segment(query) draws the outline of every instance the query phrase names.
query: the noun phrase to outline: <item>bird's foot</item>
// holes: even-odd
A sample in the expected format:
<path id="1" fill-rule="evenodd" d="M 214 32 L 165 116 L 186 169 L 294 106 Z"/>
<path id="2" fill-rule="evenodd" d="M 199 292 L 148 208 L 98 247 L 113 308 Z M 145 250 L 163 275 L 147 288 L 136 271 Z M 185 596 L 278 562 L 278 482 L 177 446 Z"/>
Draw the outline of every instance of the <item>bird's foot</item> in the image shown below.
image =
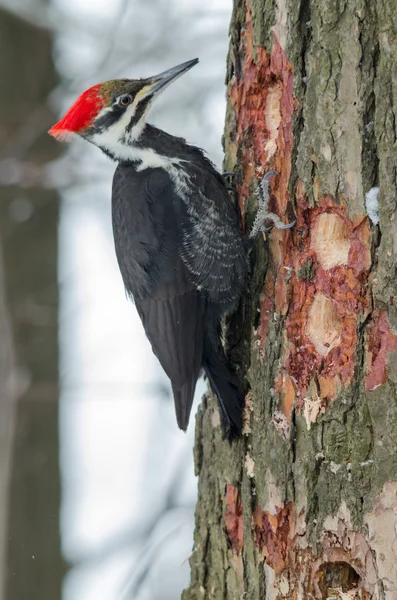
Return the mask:
<path id="1" fill-rule="evenodd" d="M 225 182 L 225 186 L 228 188 L 230 187 L 234 188 L 235 186 L 235 180 L 236 174 L 233 172 L 225 172 L 221 174 Z"/>
<path id="2" fill-rule="evenodd" d="M 265 233 L 270 231 L 272 227 L 265 227 L 264 222 L 269 219 L 277 229 L 290 229 L 296 224 L 296 220 L 288 224 L 283 223 L 278 215 L 268 211 L 268 206 L 270 197 L 269 190 L 269 182 L 271 177 L 280 174 L 274 170 L 267 173 L 263 178 L 260 183 L 256 193 L 257 195 L 259 207 L 250 233 L 250 238 L 254 238 L 258 233 L 260 231 Z"/>
<path id="3" fill-rule="evenodd" d="M 226 172 L 222 174 L 222 176 L 224 180 L 226 189 L 234 205 L 238 204 L 237 203 L 237 199 L 236 181 L 236 174 L 233 172 Z"/>

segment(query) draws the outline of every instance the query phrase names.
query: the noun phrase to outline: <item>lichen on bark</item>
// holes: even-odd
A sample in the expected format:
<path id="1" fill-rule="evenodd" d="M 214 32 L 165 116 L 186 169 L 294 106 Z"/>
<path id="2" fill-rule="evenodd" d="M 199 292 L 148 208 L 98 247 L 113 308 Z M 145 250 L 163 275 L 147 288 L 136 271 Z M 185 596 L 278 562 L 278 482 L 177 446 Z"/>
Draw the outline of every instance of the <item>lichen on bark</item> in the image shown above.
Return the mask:
<path id="1" fill-rule="evenodd" d="M 397 598 L 397 268 L 397 14 L 394 1 L 330 0 L 235 0 L 227 69 L 228 101 L 224 138 L 226 170 L 236 172 L 239 203 L 245 228 L 252 222 L 257 180 L 272 168 L 281 172 L 272 188 L 271 209 L 290 221 L 294 212 L 298 221 L 293 231 L 273 231 L 266 240 L 257 240 L 252 253 L 252 282 L 238 313 L 228 320 L 226 338 L 231 359 L 245 379 L 247 388 L 244 437 L 230 446 L 222 440 L 213 396 L 206 396 L 198 413 L 195 455 L 199 486 L 194 547 L 191 559 L 192 582 L 183 595 L 183 600 L 352 598 L 390 600 Z M 379 225 L 373 223 L 366 213 L 366 193 L 378 187 Z"/>

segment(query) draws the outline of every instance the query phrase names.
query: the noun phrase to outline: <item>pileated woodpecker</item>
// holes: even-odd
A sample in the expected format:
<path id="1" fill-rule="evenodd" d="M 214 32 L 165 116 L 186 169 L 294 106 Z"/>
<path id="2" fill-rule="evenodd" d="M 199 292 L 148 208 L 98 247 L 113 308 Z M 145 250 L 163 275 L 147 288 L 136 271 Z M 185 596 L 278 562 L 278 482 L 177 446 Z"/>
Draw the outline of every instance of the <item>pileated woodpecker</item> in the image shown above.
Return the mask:
<path id="1" fill-rule="evenodd" d="M 146 118 L 153 101 L 166 87 L 199 62 L 195 58 L 151 78 L 136 80 L 115 80 L 93 86 L 83 93 L 60 121 L 49 130 L 50 135 L 62 139 L 74 132 L 97 146 L 118 164 L 114 175 L 112 195 L 112 217 L 116 255 L 127 293 L 132 296 L 153 350 L 171 381 L 178 425 L 185 431 L 187 427 L 197 380 L 203 368 L 219 401 L 223 436 L 234 437 L 241 434 L 244 397 L 241 383 L 228 364 L 221 340 L 221 320 L 224 315 L 235 310 L 245 287 L 249 271 L 247 238 L 240 232 L 237 212 L 231 201 L 223 178 L 202 151 L 186 142 L 146 123 Z"/>

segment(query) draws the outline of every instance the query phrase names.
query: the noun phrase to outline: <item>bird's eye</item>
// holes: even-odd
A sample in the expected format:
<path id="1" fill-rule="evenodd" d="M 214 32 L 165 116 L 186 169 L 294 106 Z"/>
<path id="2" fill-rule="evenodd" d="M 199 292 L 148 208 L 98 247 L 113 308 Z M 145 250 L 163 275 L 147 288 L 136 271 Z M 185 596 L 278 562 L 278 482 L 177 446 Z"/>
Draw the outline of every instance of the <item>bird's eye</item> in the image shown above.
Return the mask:
<path id="1" fill-rule="evenodd" d="M 125 94 L 121 96 L 120 97 L 118 100 L 119 105 L 125 107 L 132 103 L 133 98 L 132 97 L 132 96 L 128 94 Z"/>

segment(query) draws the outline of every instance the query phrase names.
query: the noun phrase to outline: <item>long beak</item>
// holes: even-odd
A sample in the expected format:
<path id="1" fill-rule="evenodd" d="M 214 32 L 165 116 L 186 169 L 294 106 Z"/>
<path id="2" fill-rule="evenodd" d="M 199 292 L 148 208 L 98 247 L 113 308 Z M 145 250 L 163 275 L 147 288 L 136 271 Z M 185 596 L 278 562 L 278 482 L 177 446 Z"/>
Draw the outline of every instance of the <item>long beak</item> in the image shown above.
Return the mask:
<path id="1" fill-rule="evenodd" d="M 198 63 L 200 59 L 196 58 L 186 62 L 174 67 L 148 79 L 149 83 L 146 87 L 143 97 L 156 94 L 161 91 L 171 83 Z"/>

